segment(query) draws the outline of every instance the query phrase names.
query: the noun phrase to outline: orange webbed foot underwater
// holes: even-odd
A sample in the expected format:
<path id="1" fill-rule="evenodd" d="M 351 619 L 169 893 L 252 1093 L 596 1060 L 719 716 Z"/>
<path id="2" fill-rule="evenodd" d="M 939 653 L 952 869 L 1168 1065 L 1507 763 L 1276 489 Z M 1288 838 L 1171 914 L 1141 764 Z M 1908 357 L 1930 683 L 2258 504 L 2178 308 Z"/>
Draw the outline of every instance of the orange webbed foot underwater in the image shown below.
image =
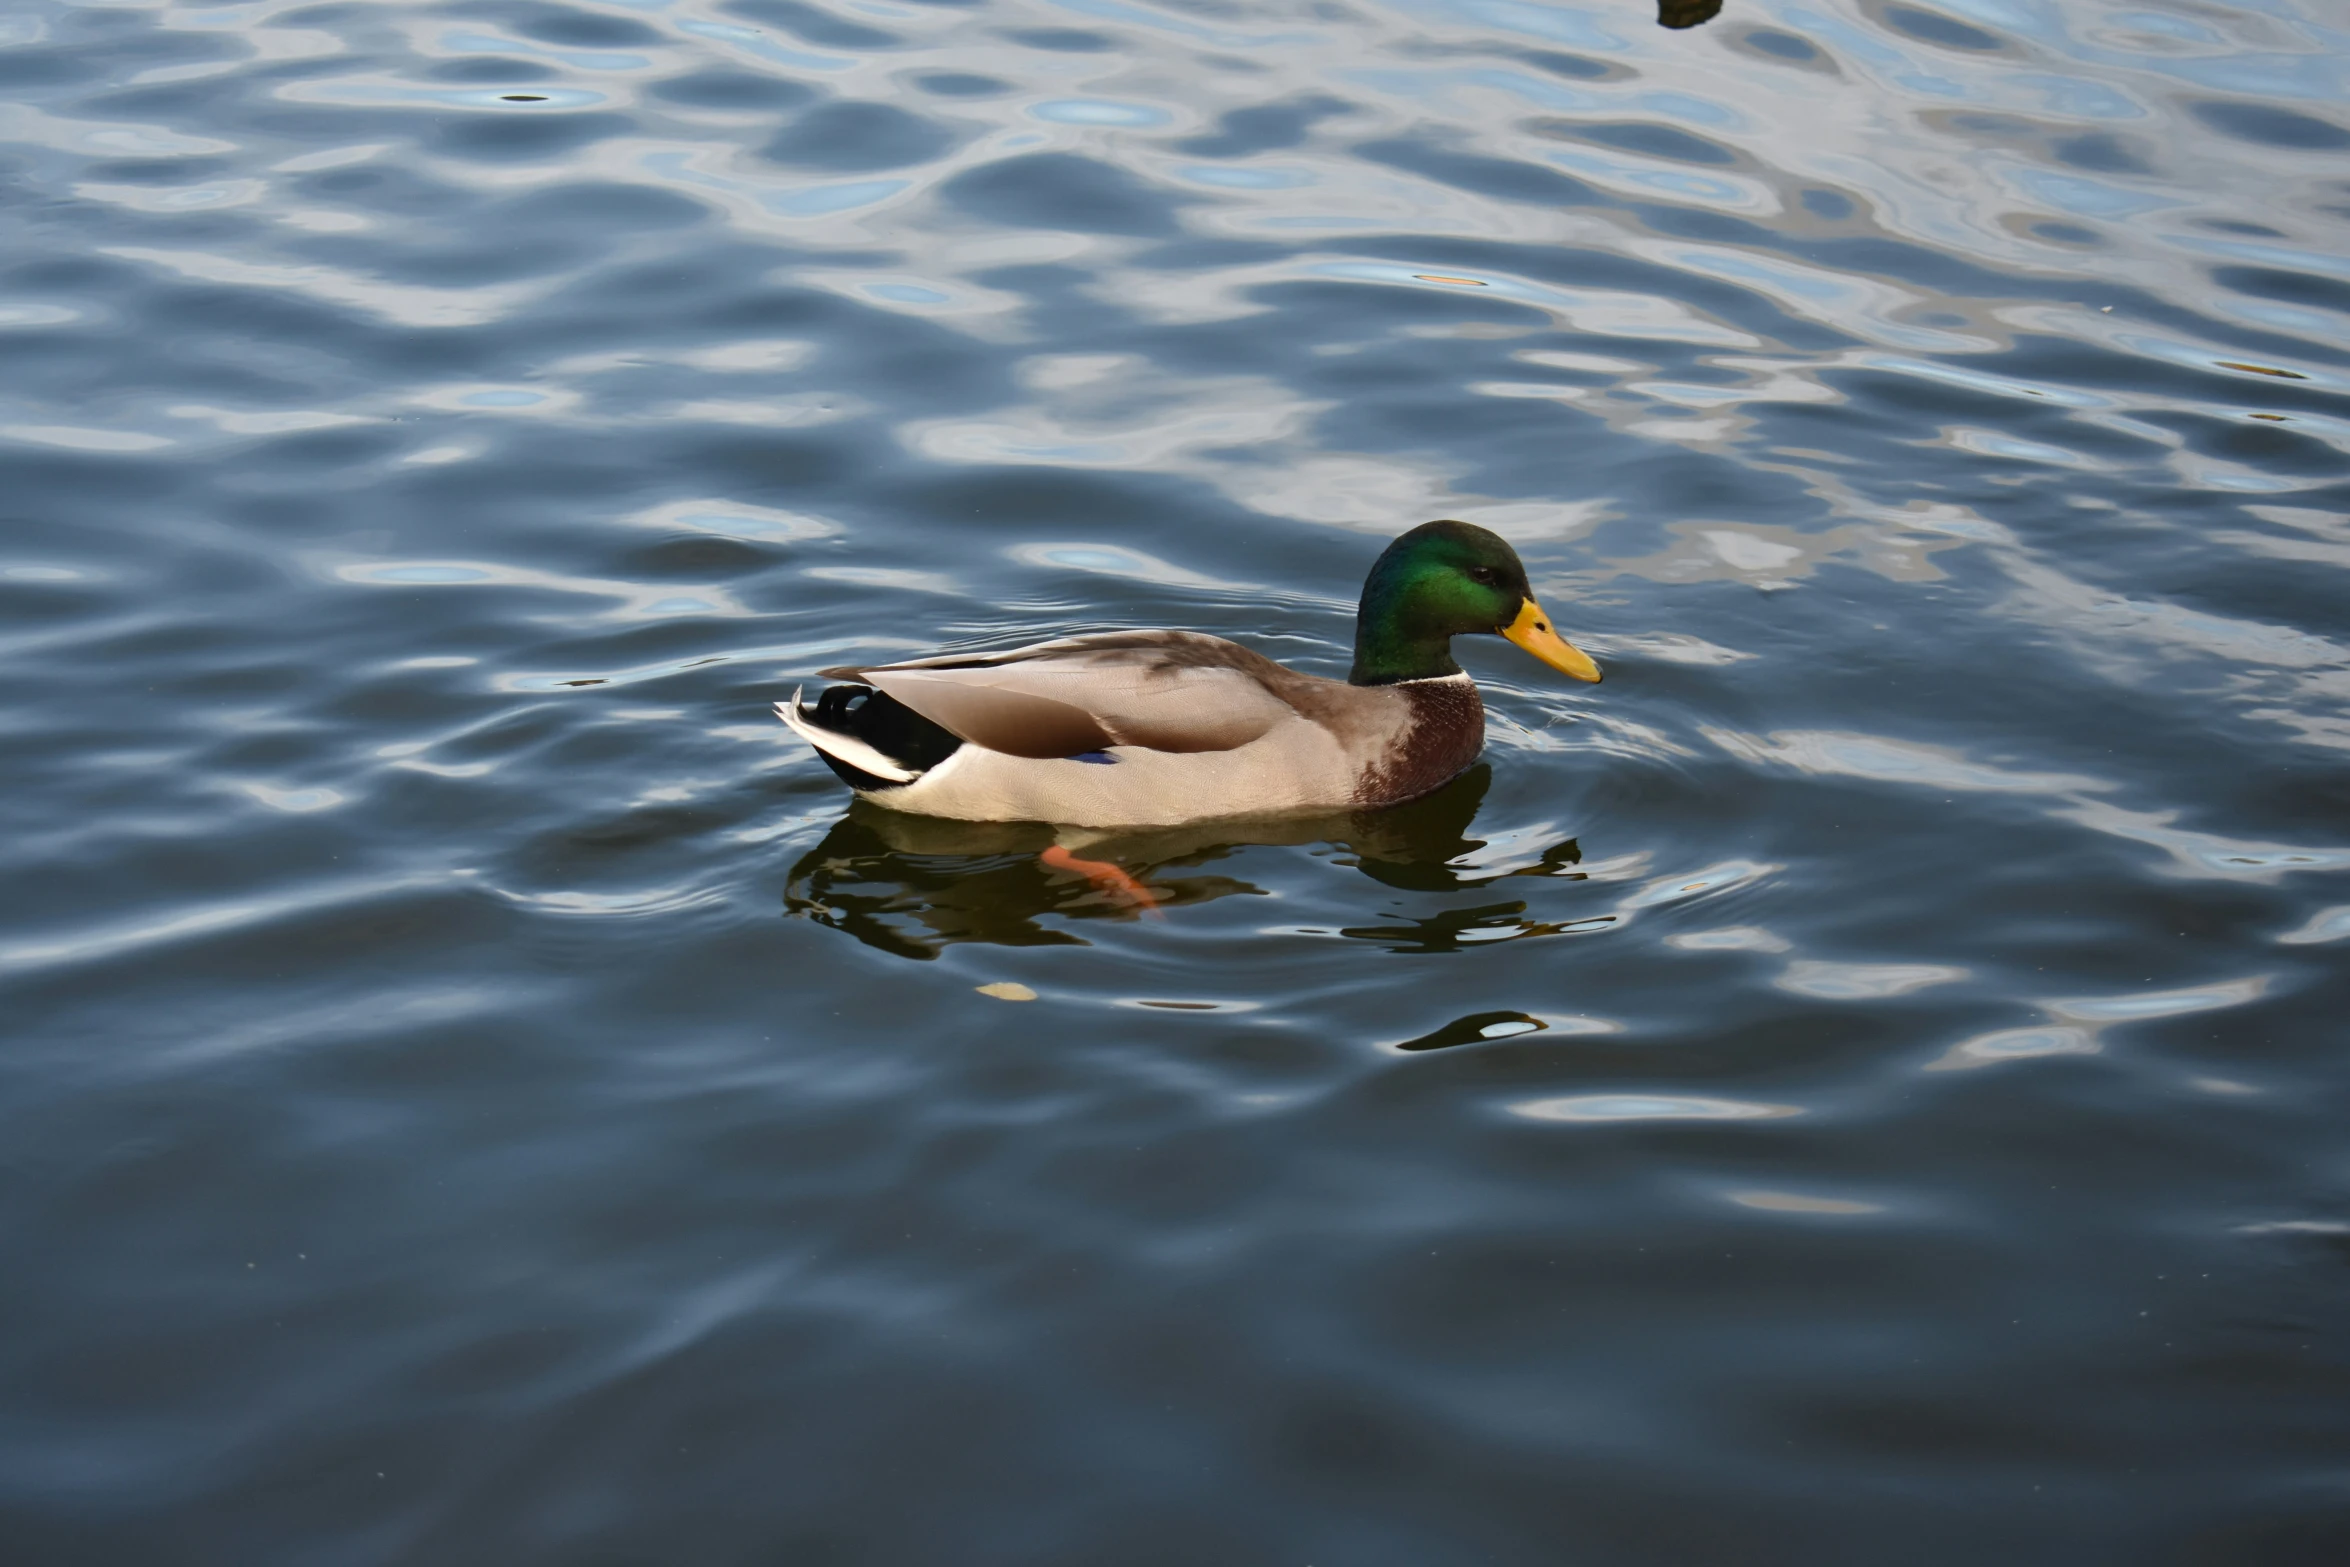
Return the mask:
<path id="1" fill-rule="evenodd" d="M 1114 899 L 1134 907 L 1146 917 L 1163 918 L 1157 896 L 1146 886 L 1115 864 L 1078 858 L 1061 845 L 1055 845 L 1041 852 L 1039 859 L 1049 867 L 1080 876 Z"/>

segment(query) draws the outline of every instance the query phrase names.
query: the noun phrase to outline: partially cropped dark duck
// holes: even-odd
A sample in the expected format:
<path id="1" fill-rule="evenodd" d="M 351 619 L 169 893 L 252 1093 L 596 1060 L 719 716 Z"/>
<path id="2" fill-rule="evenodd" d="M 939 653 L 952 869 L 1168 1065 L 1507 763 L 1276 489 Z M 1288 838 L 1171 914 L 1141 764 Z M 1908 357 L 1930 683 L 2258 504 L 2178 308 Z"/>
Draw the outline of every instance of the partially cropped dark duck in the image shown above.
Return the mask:
<path id="1" fill-rule="evenodd" d="M 1223 638 L 1176 630 L 1125 631 L 1061 639 L 994 654 L 945 654 L 908 662 L 821 670 L 832 685 L 809 707 L 798 693 L 775 709 L 860 796 L 902 811 L 969 820 L 1038 821 L 1079 826 L 1162 826 L 1200 820 L 1384 807 L 1426 794 L 1470 766 L 1483 746 L 1483 710 L 1474 684 L 1450 655 L 1454 635 L 1499 634 L 1572 678 L 1597 683 L 1600 669 L 1552 628 L 1511 545 L 1489 530 L 1450 520 L 1426 523 L 1393 540 L 1370 570 L 1358 610 L 1354 666 L 1346 682 L 1298 673 Z"/>
<path id="2" fill-rule="evenodd" d="M 1713 19 L 1722 8 L 1722 0 L 1658 0 L 1657 9 L 1659 26 L 1675 30 L 1691 28 Z"/>

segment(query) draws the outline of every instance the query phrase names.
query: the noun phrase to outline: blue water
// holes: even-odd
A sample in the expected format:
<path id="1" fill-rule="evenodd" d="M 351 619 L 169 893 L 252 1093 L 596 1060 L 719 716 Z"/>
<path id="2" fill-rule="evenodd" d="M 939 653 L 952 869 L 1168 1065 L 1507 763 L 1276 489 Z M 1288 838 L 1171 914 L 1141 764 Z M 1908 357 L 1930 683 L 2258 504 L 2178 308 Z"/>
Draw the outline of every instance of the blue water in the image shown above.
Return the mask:
<path id="1" fill-rule="evenodd" d="M 1664 30 L 1647 0 L 168 4 L 24 4 L 0 34 L 0 1560 L 30 1564 L 874 1564 L 889 1567 L 2009 1564 L 2270 1567 L 2350 1561 L 2350 754 L 2350 22 L 2327 0 L 1730 0 L 1703 26 Z M 1389 535 L 1441 515 L 1502 531 L 1606 684 L 1576 687 L 1497 642 L 1462 647 L 1493 715 L 1486 761 L 1440 795 L 1383 816 L 1064 841 L 1157 889 L 1158 920 L 1037 859 L 1052 830 L 923 822 L 858 805 L 767 709 L 820 666 L 1134 624 L 1211 630 L 1318 673 L 1343 672 L 1361 574 Z"/>

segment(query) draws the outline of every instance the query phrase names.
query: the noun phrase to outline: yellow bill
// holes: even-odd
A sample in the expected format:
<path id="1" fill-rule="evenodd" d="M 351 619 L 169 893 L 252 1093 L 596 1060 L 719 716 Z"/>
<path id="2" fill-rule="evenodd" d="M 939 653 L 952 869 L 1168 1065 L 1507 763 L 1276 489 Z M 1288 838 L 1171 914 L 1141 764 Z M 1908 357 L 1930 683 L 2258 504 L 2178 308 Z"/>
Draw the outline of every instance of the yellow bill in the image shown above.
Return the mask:
<path id="1" fill-rule="evenodd" d="M 1596 683 L 1602 680 L 1602 672 L 1590 657 L 1564 640 L 1553 628 L 1548 616 L 1529 595 L 1515 621 L 1500 630 L 1500 634 L 1546 665 L 1582 681 Z"/>

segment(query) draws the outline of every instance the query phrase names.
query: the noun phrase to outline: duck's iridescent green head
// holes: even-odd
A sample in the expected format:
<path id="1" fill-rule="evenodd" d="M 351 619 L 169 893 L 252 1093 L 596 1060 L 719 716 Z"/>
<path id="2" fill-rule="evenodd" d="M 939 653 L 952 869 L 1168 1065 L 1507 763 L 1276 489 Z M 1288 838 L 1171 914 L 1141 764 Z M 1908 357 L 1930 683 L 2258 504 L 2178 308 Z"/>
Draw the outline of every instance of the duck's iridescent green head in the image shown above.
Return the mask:
<path id="1" fill-rule="evenodd" d="M 1541 662 L 1581 680 L 1598 682 L 1601 672 L 1589 658 L 1559 637 L 1532 595 L 1522 563 L 1508 542 L 1488 530 L 1458 521 L 1440 520 L 1418 526 L 1394 540 L 1374 565 L 1365 584 L 1358 615 L 1355 658 L 1350 680 L 1356 685 L 1379 685 L 1462 673 L 1450 653 L 1450 638 L 1465 634 L 1499 634 L 1520 645 Z"/>

